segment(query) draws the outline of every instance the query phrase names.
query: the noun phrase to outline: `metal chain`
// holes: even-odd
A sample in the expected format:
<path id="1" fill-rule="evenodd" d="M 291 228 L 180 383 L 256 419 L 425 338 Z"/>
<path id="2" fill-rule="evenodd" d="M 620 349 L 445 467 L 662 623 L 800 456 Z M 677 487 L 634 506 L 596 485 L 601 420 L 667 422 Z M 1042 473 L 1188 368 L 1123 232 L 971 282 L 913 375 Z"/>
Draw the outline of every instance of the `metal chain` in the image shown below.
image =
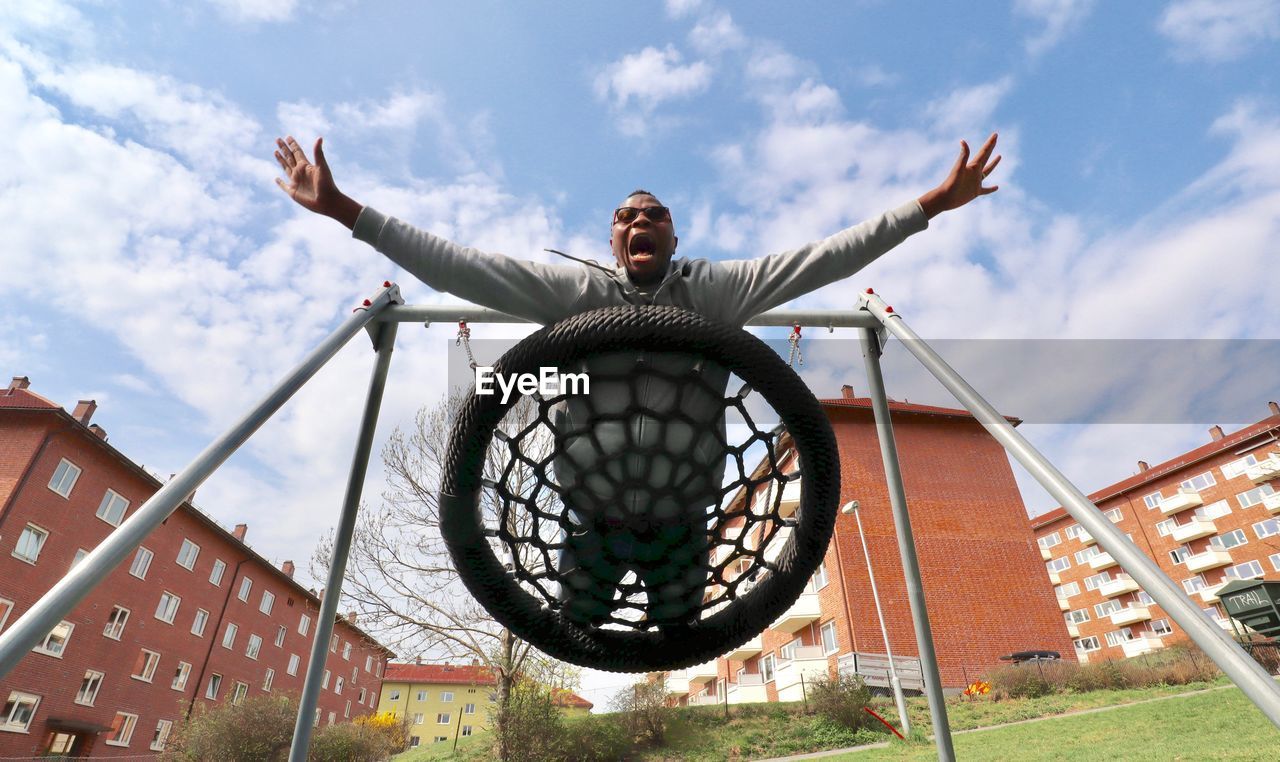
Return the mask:
<path id="1" fill-rule="evenodd" d="M 455 346 L 461 345 L 464 349 L 469 361 L 469 366 L 474 371 L 478 365 L 474 357 L 470 344 L 470 329 L 465 320 L 458 320 L 459 327 L 457 337 L 455 341 Z"/>
<path id="2" fill-rule="evenodd" d="M 794 324 L 792 332 L 788 338 L 790 349 L 788 360 L 788 366 L 793 367 L 797 365 L 803 366 L 804 363 L 803 354 L 800 348 L 801 334 L 801 326 L 798 324 Z"/>

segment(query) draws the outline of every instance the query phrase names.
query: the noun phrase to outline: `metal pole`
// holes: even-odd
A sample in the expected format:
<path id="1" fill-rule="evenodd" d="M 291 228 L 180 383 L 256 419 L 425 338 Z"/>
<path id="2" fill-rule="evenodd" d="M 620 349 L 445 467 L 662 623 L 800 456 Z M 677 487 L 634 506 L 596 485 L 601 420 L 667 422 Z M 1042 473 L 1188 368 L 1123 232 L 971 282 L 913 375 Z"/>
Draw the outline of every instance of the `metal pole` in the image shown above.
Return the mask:
<path id="1" fill-rule="evenodd" d="M 392 303 L 402 301 L 397 285 L 388 284 L 336 329 L 295 367 L 246 415 L 224 434 L 209 445 L 182 471 L 164 485 L 43 596 L 19 619 L 0 636 L 0 678 L 5 677 L 31 649 L 126 558 L 190 495 L 344 345 Z"/>
<path id="2" fill-rule="evenodd" d="M 299 706 L 289 758 L 290 762 L 306 762 L 322 680 L 337 611 L 342 583 L 350 551 L 361 496 L 397 330 L 397 323 L 381 324 L 375 340 L 377 357 L 371 377 L 338 528 L 335 535 L 328 576 Z"/>
<path id="3" fill-rule="evenodd" d="M 400 305 L 388 309 L 379 316 L 379 322 L 455 323 L 461 319 L 473 324 L 486 323 L 529 323 L 530 321 L 494 310 L 470 305 Z M 807 327 L 829 328 L 844 327 L 879 327 L 879 323 L 870 315 L 860 310 L 772 310 L 755 316 L 747 322 L 748 326 L 792 327 L 797 324 Z"/>
<path id="4" fill-rule="evenodd" d="M 1112 524 L 1090 500 L 1063 475 L 926 343 L 907 326 L 876 294 L 859 294 L 860 301 L 956 398 L 986 429 L 1065 509 L 1171 617 L 1276 726 L 1280 728 L 1280 686 L 1229 636 L 1203 613 L 1127 536 Z"/>
<path id="5" fill-rule="evenodd" d="M 910 728 L 901 683 L 896 669 L 881 605 L 876 586 L 867 543 L 860 518 L 859 503 L 855 500 L 846 504 L 841 511 L 854 514 L 857 525 L 859 537 L 867 566 L 869 581 L 889 664 L 889 672 L 890 682 L 904 735 L 910 735 Z"/>
<path id="6" fill-rule="evenodd" d="M 954 762 L 955 757 L 921 578 L 898 460 L 895 441 L 879 359 L 881 348 L 876 330 L 864 327 L 860 332 L 872 404 L 899 547 L 918 649 L 921 661 L 925 692 L 930 710 L 936 745 L 941 762 Z"/>

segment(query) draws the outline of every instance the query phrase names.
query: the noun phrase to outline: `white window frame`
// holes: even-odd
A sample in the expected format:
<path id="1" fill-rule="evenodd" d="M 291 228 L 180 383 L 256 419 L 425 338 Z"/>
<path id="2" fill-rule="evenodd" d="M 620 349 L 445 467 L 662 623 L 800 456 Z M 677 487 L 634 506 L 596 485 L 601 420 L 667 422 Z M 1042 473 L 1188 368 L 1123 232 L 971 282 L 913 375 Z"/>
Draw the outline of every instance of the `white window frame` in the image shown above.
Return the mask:
<path id="1" fill-rule="evenodd" d="M 349 661 L 352 649 L 352 644 L 348 641 L 344 641 L 342 648 L 342 659 Z"/>
<path id="2" fill-rule="evenodd" d="M 61 659 L 65 652 L 71 636 L 74 630 L 75 625 L 68 621 L 64 620 L 52 628 L 41 643 L 32 649 L 33 652 Z M 61 631 L 63 635 L 60 643 L 56 648 L 51 648 L 50 644 L 54 642 L 54 636 Z"/>
<path id="3" fill-rule="evenodd" d="M 109 615 L 103 630 L 104 637 L 119 641 L 127 624 L 131 611 L 123 606 L 115 605 Z M 122 617 L 117 615 L 122 613 Z"/>
<path id="4" fill-rule="evenodd" d="M 128 747 L 137 723 L 138 715 L 130 713 L 117 711 L 112 723 L 111 734 L 104 742 L 107 746 Z M 116 720 L 120 721 L 118 726 Z"/>
<path id="5" fill-rule="evenodd" d="M 1105 641 L 1109 647 L 1117 647 L 1134 639 L 1133 633 L 1131 627 L 1124 627 L 1105 634 Z"/>
<path id="6" fill-rule="evenodd" d="M 149 749 L 155 751 L 163 751 L 167 743 L 167 740 L 171 732 L 173 723 L 169 720 L 161 719 L 157 721 L 157 726 L 151 743 Z"/>
<path id="7" fill-rule="evenodd" d="M 13 610 L 15 604 L 11 600 L 0 598 L 0 631 L 2 633 L 9 617 Z"/>
<path id="8" fill-rule="evenodd" d="M 1050 574 L 1060 572 L 1065 570 L 1071 568 L 1071 560 L 1069 556 L 1062 556 L 1045 562 L 1045 567 Z"/>
<path id="9" fill-rule="evenodd" d="M 1038 538 L 1037 543 L 1041 548 L 1049 549 L 1061 543 L 1062 541 L 1061 534 L 1057 531 Z"/>
<path id="10" fill-rule="evenodd" d="M 267 615 L 271 615 L 274 604 L 275 598 L 274 594 L 267 590 L 263 590 L 259 608 L 260 612 Z"/>
<path id="11" fill-rule="evenodd" d="M 130 502 L 118 493 L 108 487 L 95 514 L 97 518 L 113 526 L 117 527 L 121 524 L 128 509 Z"/>
<path id="12" fill-rule="evenodd" d="M 82 683 L 73 701 L 75 704 L 92 707 L 101 688 L 102 682 L 105 676 L 103 672 L 91 669 L 86 671 L 82 679 Z"/>
<path id="13" fill-rule="evenodd" d="M 6 716 L 0 716 L 0 730 L 15 732 L 27 733 L 39 707 L 41 696 L 18 691 L 11 691 L 5 704 L 13 706 Z M 25 722 L 21 723 L 15 722 L 15 717 L 20 716 L 20 710 L 29 704 Z"/>
<path id="14" fill-rule="evenodd" d="M 441 725 L 447 725 L 451 724 L 451 713 L 446 712 L 442 712 L 437 714 L 437 720 L 436 724 Z"/>
<path id="15" fill-rule="evenodd" d="M 1242 528 L 1237 528 L 1213 537 L 1209 543 L 1209 548 L 1220 550 L 1229 550 L 1233 548 L 1248 544 L 1248 538 L 1246 533 Z M 1233 544 L 1226 544 L 1227 538 L 1233 539 Z"/>
<path id="16" fill-rule="evenodd" d="M 239 705 L 247 696 L 249 686 L 246 682 L 240 681 L 236 681 L 233 685 L 233 689 L 229 699 L 230 705 Z"/>
<path id="17" fill-rule="evenodd" d="M 49 531 L 29 522 L 21 531 L 12 552 L 12 556 L 31 565 L 36 565 L 40 554 L 50 535 Z"/>
<path id="18" fill-rule="evenodd" d="M 1069 624 L 1080 624 L 1091 620 L 1088 608 L 1081 608 L 1064 613 L 1064 619 Z"/>
<path id="19" fill-rule="evenodd" d="M 1209 586 L 1201 573 L 1194 576 L 1181 580 L 1181 584 L 1185 592 L 1190 595 L 1198 592 Z"/>
<path id="20" fill-rule="evenodd" d="M 1109 599 L 1100 603 L 1094 605 L 1094 609 L 1096 616 L 1100 619 L 1122 610 L 1126 607 L 1118 601 L 1113 599 Z"/>
<path id="21" fill-rule="evenodd" d="M 170 686 L 172 690 L 183 691 L 188 683 L 192 667 L 190 663 L 183 661 L 179 661 L 178 666 L 176 670 Z"/>
<path id="22" fill-rule="evenodd" d="M 475 714 L 476 710 L 476 705 L 473 703 L 468 703 L 463 706 L 462 714 L 467 715 Z"/>
<path id="23" fill-rule="evenodd" d="M 62 457 L 47 486 L 52 491 L 64 498 L 69 498 L 75 484 L 83 470 L 67 459 Z M 66 478 L 71 473 L 69 484 Z"/>
<path id="24" fill-rule="evenodd" d="M 820 639 L 822 643 L 825 655 L 830 655 L 838 652 L 838 637 L 835 626 L 835 621 L 831 620 L 820 625 Z M 828 635 L 831 644 L 828 648 Z"/>
<path id="25" fill-rule="evenodd" d="M 451 703 L 454 699 L 454 693 L 450 691 L 444 691 L 446 692 L 441 692 L 439 700 L 443 703 Z"/>
<path id="26" fill-rule="evenodd" d="M 300 657 L 296 654 L 290 654 L 286 673 L 291 676 L 296 676 L 300 665 Z"/>
<path id="27" fill-rule="evenodd" d="M 1275 488 L 1269 483 L 1265 483 L 1261 485 L 1237 494 L 1236 497 L 1238 503 L 1242 509 L 1250 508 L 1263 502 L 1264 498 L 1275 493 Z"/>
<path id="28" fill-rule="evenodd" d="M 210 611 L 201 608 L 196 610 L 190 632 L 198 637 L 203 637 L 210 617 Z"/>
<path id="29" fill-rule="evenodd" d="M 212 566 L 209 578 L 209 583 L 219 588 L 227 566 L 226 563 L 220 559 L 215 559 Z"/>
<path id="30" fill-rule="evenodd" d="M 222 675 L 217 673 L 212 673 L 206 687 L 205 696 L 206 699 L 217 700 L 217 695 L 220 691 L 222 679 Z"/>
<path id="31" fill-rule="evenodd" d="M 274 668 L 267 668 L 264 674 L 264 678 L 262 688 L 263 692 L 271 692 L 274 680 L 275 672 Z"/>
<path id="32" fill-rule="evenodd" d="M 1193 514 L 1198 518 L 1209 520 L 1213 520 L 1232 514 L 1232 509 L 1229 502 L 1225 499 L 1221 499 L 1194 509 Z"/>
<path id="33" fill-rule="evenodd" d="M 1118 523 L 1123 520 L 1123 515 L 1120 507 L 1114 507 L 1103 512 L 1104 516 L 1113 523 Z"/>
<path id="34" fill-rule="evenodd" d="M 236 597 L 243 602 L 247 602 L 252 590 L 253 583 L 251 577 L 245 576 L 241 578 L 240 587 Z"/>
<path id="35" fill-rule="evenodd" d="M 336 695 L 341 695 L 344 687 L 344 677 L 338 676 L 335 680 L 334 687 L 334 691 Z"/>
<path id="36" fill-rule="evenodd" d="M 1165 519 L 1155 524 L 1155 528 L 1159 536 L 1165 537 L 1171 535 L 1173 531 L 1178 525 L 1177 519 Z"/>
<path id="37" fill-rule="evenodd" d="M 331 680 L 331 674 L 330 670 L 326 670 L 323 674 L 322 685 L 322 690 L 326 690 L 329 688 Z"/>
<path id="38" fill-rule="evenodd" d="M 422 713 L 414 713 L 412 724 L 415 725 L 420 725 L 424 723 L 425 719 L 425 715 Z"/>
<path id="39" fill-rule="evenodd" d="M 1065 528 L 1064 533 L 1067 539 L 1078 539 L 1081 535 L 1085 534 L 1085 529 L 1078 524 L 1073 524 Z"/>
<path id="40" fill-rule="evenodd" d="M 184 538 L 182 546 L 177 556 L 176 563 L 180 566 L 188 570 L 193 570 L 201 549 L 200 546 L 193 542 L 188 538 Z"/>
<path id="41" fill-rule="evenodd" d="M 139 579 L 145 580 L 154 556 L 154 552 L 143 546 L 139 546 L 135 554 L 129 570 L 130 574 Z"/>
<path id="42" fill-rule="evenodd" d="M 1094 651 L 1100 650 L 1101 644 L 1097 636 L 1085 636 L 1074 641 L 1074 645 L 1077 653 L 1088 653 Z M 1089 646 L 1091 642 L 1092 647 Z"/>
<path id="43" fill-rule="evenodd" d="M 762 677 L 762 683 L 766 683 L 773 682 L 776 676 L 776 659 L 772 653 L 761 658 L 759 664 L 760 673 Z"/>
<path id="44" fill-rule="evenodd" d="M 168 591 L 163 591 L 155 613 L 155 618 L 168 624 L 172 625 L 180 608 L 181 598 Z"/>
<path id="45" fill-rule="evenodd" d="M 1258 457 L 1256 453 L 1251 453 L 1242 457 L 1224 464 L 1220 467 L 1223 477 L 1228 480 L 1239 476 L 1245 472 L 1250 466 L 1256 465 L 1259 461 Z"/>
<path id="46" fill-rule="evenodd" d="M 1179 491 L 1190 492 L 1199 492 L 1217 484 L 1211 469 L 1181 482 L 1179 486 Z M 1198 484 L 1203 486 L 1196 486 Z"/>
<path id="47" fill-rule="evenodd" d="M 1224 578 L 1235 579 L 1254 579 L 1264 576 L 1264 571 L 1262 565 L 1258 560 L 1254 559 L 1227 567 L 1224 571 Z M 1248 573 L 1243 572 L 1247 569 Z"/>
<path id="48" fill-rule="evenodd" d="M 301 614 L 300 617 L 298 627 L 298 633 L 303 636 L 308 635 L 311 623 L 311 617 L 306 614 Z"/>
<path id="49" fill-rule="evenodd" d="M 137 662 L 135 664 L 135 671 L 129 676 L 133 679 L 148 683 L 152 683 L 157 670 L 161 654 L 146 648 L 141 648 Z"/>
<path id="50" fill-rule="evenodd" d="M 392 701 L 392 702 L 400 700 L 401 691 L 397 689 L 393 689 L 389 691 L 388 697 L 388 701 Z"/>
<path id="51" fill-rule="evenodd" d="M 1142 499 L 1148 510 L 1158 508 L 1162 499 L 1162 492 L 1158 491 L 1145 495 Z"/>
<path id="52" fill-rule="evenodd" d="M 472 735 L 473 729 L 471 725 L 463 725 L 461 728 L 461 737 L 468 737 Z"/>
<path id="53" fill-rule="evenodd" d="M 1262 520 L 1253 524 L 1253 530 L 1258 539 L 1274 536 L 1280 534 L 1280 517 Z"/>
<path id="54" fill-rule="evenodd" d="M 1166 618 L 1156 620 L 1152 620 L 1148 625 L 1148 631 L 1153 635 L 1157 637 L 1163 637 L 1172 634 L 1173 630 L 1170 621 Z M 1162 627 L 1157 627 L 1162 624 Z"/>
<path id="55" fill-rule="evenodd" d="M 1095 590 L 1102 585 L 1112 581 L 1112 577 L 1109 571 L 1103 571 L 1089 576 L 1084 579 L 1084 586 L 1087 591 L 1091 591 Z"/>
<path id="56" fill-rule="evenodd" d="M 245 656 L 256 661 L 261 651 L 262 643 L 262 638 L 256 634 L 250 634 L 247 645 Z"/>
<path id="57" fill-rule="evenodd" d="M 1068 599 L 1076 595 L 1080 594 L 1080 585 L 1078 581 L 1073 581 L 1064 583 L 1055 587 L 1055 596 L 1062 599 Z"/>
<path id="58" fill-rule="evenodd" d="M 285 641 L 287 632 L 287 628 L 282 625 L 278 625 L 276 635 L 274 641 L 274 647 L 282 647 Z"/>
<path id="59" fill-rule="evenodd" d="M 221 643 L 222 647 L 229 650 L 234 649 L 235 639 L 238 633 L 238 625 L 229 621 L 225 630 Z"/>
<path id="60" fill-rule="evenodd" d="M 419 690 L 417 693 L 417 701 L 425 701 L 429 692 L 425 690 Z"/>

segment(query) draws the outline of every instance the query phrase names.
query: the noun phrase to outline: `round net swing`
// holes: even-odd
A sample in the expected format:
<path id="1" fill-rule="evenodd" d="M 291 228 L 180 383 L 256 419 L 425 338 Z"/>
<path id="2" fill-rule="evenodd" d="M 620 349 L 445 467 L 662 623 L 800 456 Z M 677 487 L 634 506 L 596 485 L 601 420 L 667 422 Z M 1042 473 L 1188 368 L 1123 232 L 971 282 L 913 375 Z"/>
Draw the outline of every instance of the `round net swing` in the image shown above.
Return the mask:
<path id="1" fill-rule="evenodd" d="M 537 331 L 506 352 L 493 368 L 494 376 L 538 375 L 543 367 L 587 375 L 589 394 L 565 381 L 555 394 L 469 394 L 458 413 L 448 443 L 440 501 L 441 534 L 465 586 L 496 620 L 550 656 L 590 668 L 632 672 L 676 669 L 708 661 L 746 642 L 776 621 L 798 598 L 821 562 L 833 529 L 839 495 L 839 459 L 828 419 L 802 380 L 772 349 L 751 334 L 675 307 L 614 307 L 583 313 Z M 732 376 L 742 385 L 727 394 Z"/>

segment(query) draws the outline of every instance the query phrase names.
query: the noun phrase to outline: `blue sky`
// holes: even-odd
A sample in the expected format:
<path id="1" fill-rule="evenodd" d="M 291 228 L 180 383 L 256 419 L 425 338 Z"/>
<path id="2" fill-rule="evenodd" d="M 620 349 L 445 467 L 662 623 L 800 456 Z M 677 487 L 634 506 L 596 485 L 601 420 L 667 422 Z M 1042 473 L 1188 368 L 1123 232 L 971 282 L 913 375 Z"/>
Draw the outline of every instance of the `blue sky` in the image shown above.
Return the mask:
<path id="1" fill-rule="evenodd" d="M 274 186 L 273 137 L 293 133 L 307 146 L 322 133 L 338 180 L 356 199 L 466 243 L 536 260 L 545 246 L 606 261 L 609 212 L 633 186 L 653 188 L 673 208 L 684 255 L 721 258 L 761 255 L 823 236 L 918 195 L 942 179 L 962 137 L 976 144 L 991 130 L 1001 133 L 1000 193 L 949 214 L 851 280 L 812 294 L 793 306 L 848 307 L 851 289 L 874 285 L 928 339 L 1277 339 L 1274 242 L 1280 230 L 1280 4 L 1271 0 L 1169 0 L 1161 3 L 1019 0 L 974 5 L 915 2 L 777 3 L 682 0 L 638 5 L 227 0 L 148 2 L 31 0 L 0 7 L 0 205 L 9 226 L 0 255 L 0 364 L 64 407 L 91 396 L 115 446 L 161 475 L 177 471 L 383 279 L 396 278 L 412 303 L 451 300 L 412 281 L 335 224 L 297 210 Z M 249 542 L 268 558 L 305 560 L 335 515 L 372 355 L 356 341 L 199 494 L 196 502 L 223 525 L 250 522 Z M 1179 364 L 1174 356 L 1158 382 L 1124 383 L 1138 367 L 1110 367 L 1105 391 L 1052 378 L 1030 382 L 1102 405 L 1133 407 L 1163 393 L 1174 412 L 1151 417 L 1162 425 L 1027 425 L 1024 431 L 1088 491 L 1203 441 L 1207 425 L 1249 422 L 1178 418 L 1177 402 L 1211 395 L 1249 367 Z M 406 327 L 401 333 L 381 436 L 442 393 L 439 368 L 453 342 L 447 330 Z M 857 358 L 813 364 L 805 376 L 818 394 L 834 396 L 843 381 L 865 390 Z M 1263 383 L 1248 390 L 1259 419 L 1277 393 Z M 477 338 L 513 337 L 515 328 L 476 328 Z M 380 474 L 375 468 L 366 496 L 377 502 Z M 1029 488 L 1033 511 L 1053 505 Z M 948 404 L 938 392 L 910 399 Z"/>

